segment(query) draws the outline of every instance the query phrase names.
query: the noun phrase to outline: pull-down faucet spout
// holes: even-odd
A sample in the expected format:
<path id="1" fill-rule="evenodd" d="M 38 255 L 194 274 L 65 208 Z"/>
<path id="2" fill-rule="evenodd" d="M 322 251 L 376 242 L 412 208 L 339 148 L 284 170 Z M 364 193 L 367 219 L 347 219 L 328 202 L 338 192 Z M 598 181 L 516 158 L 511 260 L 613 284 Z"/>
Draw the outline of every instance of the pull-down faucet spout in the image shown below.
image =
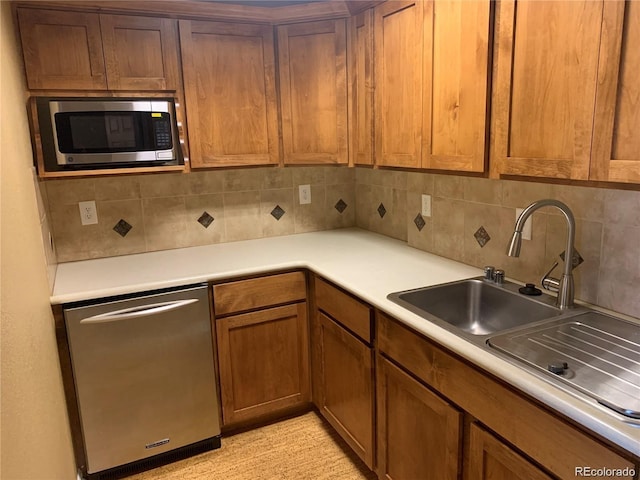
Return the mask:
<path id="1" fill-rule="evenodd" d="M 543 287 L 547 287 L 547 285 L 557 285 L 558 289 L 558 294 L 556 304 L 560 309 L 565 309 L 573 307 L 574 303 L 574 283 L 572 274 L 574 249 L 575 231 L 575 221 L 571 210 L 567 205 L 559 201 L 552 199 L 545 199 L 534 202 L 524 209 L 516 221 L 514 232 L 509 245 L 507 254 L 512 257 L 518 257 L 520 254 L 523 228 L 526 221 L 534 211 L 546 206 L 553 206 L 559 209 L 563 214 L 568 226 L 567 239 L 567 243 L 565 251 L 564 272 L 560 281 L 545 277 L 543 279 Z"/>

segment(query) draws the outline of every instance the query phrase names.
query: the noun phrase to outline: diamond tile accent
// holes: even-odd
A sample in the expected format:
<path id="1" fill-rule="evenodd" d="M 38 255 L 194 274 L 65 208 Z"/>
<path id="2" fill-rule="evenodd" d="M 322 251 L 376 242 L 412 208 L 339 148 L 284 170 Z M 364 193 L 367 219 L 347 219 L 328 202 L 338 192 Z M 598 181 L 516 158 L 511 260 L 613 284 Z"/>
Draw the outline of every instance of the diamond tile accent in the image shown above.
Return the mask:
<path id="1" fill-rule="evenodd" d="M 214 221 L 214 217 L 213 217 L 206 211 L 202 212 L 204 213 L 196 220 L 205 228 L 208 228 L 212 223 Z"/>
<path id="2" fill-rule="evenodd" d="M 416 217 L 415 217 L 413 221 L 419 231 L 421 231 L 424 227 L 426 224 L 425 220 L 424 219 L 420 213 L 418 213 Z"/>
<path id="3" fill-rule="evenodd" d="M 579 266 L 580 264 L 584 262 L 584 260 L 576 249 L 574 249 L 574 251 L 572 261 L 572 270 Z M 565 259 L 565 251 L 564 251 L 559 255 L 564 262 Z"/>
<path id="4" fill-rule="evenodd" d="M 377 210 L 381 218 L 382 218 L 385 216 L 387 212 L 383 204 L 381 202 Z"/>
<path id="5" fill-rule="evenodd" d="M 125 237 L 133 227 L 127 222 L 123 219 L 120 219 L 118 223 L 113 227 L 113 230 L 123 237 Z"/>
<path id="6" fill-rule="evenodd" d="M 335 208 L 339 213 L 343 213 L 345 209 L 346 209 L 348 205 L 341 199 L 339 199 L 339 201 L 335 204 Z"/>
<path id="7" fill-rule="evenodd" d="M 491 238 L 488 233 L 484 228 L 482 225 L 474 234 L 474 236 L 480 247 L 484 247 L 490 240 Z"/>
<path id="8" fill-rule="evenodd" d="M 273 217 L 277 220 L 279 221 L 282 216 L 286 213 L 279 205 L 275 205 L 277 206 L 270 212 Z"/>

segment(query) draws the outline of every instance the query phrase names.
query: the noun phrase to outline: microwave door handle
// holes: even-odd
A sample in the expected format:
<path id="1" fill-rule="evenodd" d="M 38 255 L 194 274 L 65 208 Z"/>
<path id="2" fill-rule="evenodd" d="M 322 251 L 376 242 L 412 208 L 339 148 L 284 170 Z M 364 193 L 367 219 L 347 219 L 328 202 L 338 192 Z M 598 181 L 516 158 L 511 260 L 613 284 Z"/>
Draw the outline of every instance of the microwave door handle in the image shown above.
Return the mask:
<path id="1" fill-rule="evenodd" d="M 144 317 L 175 310 L 200 301 L 197 299 L 186 299 L 184 300 L 166 302 L 136 307 L 105 313 L 82 319 L 79 323 L 83 324 L 90 324 L 110 322 Z"/>

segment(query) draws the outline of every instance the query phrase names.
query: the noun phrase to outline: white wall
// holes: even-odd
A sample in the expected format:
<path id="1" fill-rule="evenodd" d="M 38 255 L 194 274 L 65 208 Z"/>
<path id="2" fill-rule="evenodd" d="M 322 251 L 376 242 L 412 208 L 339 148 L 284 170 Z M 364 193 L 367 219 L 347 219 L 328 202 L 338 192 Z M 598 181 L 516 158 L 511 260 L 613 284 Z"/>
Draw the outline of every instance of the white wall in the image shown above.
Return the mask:
<path id="1" fill-rule="evenodd" d="M 53 318 L 49 303 L 49 287 L 32 168 L 32 156 L 24 95 L 25 86 L 9 2 L 1 0 L 0 11 L 0 150 L 0 291 L 1 333 L 0 342 L 1 375 L 0 410 L 0 477 L 4 480 L 24 479 L 55 480 L 73 479 L 76 475 L 56 344 Z"/>

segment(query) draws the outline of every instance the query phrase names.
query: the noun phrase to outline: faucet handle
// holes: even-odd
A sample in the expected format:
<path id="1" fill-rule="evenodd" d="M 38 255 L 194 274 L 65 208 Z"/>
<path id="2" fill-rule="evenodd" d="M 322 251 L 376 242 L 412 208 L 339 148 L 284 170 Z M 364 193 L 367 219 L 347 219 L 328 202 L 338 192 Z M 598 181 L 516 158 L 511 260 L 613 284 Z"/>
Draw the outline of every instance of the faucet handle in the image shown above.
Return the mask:
<path id="1" fill-rule="evenodd" d="M 505 274 L 504 270 L 498 269 L 494 271 L 494 282 L 498 285 L 502 285 L 504 284 L 504 280 Z"/>
<path id="2" fill-rule="evenodd" d="M 557 292 L 559 291 L 560 284 L 559 280 L 550 276 L 553 270 L 558 266 L 558 262 L 556 260 L 551 268 L 544 274 L 540 282 L 542 287 L 550 291 Z"/>
<path id="3" fill-rule="evenodd" d="M 494 280 L 495 267 L 491 266 L 485 266 L 484 269 L 484 279 L 489 280 Z"/>

